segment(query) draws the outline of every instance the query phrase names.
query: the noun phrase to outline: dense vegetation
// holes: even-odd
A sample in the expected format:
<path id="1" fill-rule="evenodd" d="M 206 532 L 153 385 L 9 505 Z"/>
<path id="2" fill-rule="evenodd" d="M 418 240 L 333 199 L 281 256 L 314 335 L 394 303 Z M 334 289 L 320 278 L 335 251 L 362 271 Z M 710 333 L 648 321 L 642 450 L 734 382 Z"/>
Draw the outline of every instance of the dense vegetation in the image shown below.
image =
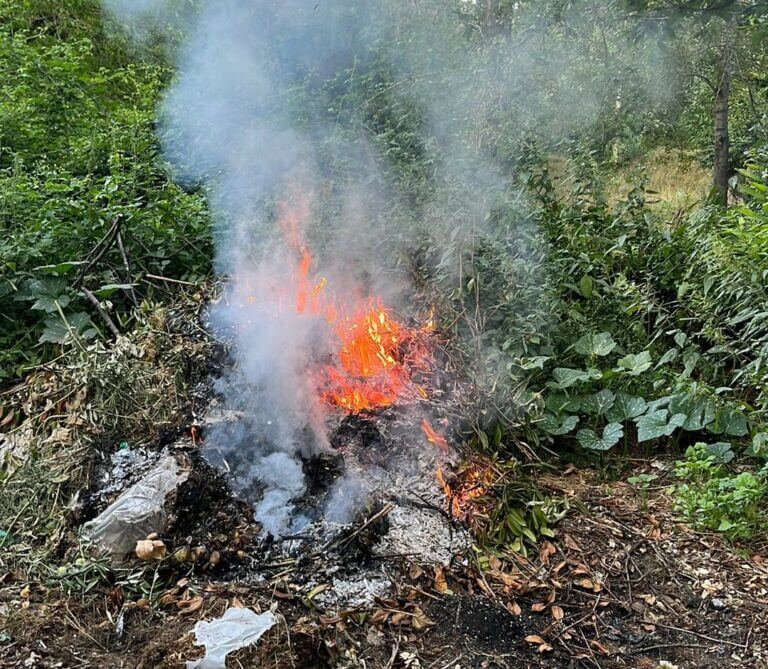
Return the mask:
<path id="1" fill-rule="evenodd" d="M 504 2 L 486 1 L 456 6 L 464 27 L 424 63 L 449 82 L 451 61 L 470 50 L 480 63 L 494 53 L 489 46 L 513 36 L 527 54 L 513 100 L 467 119 L 455 143 L 476 146 L 498 164 L 509 183 L 482 235 L 437 240 L 428 225 L 466 207 L 459 168 L 453 181 L 435 178 L 445 139 L 430 133 L 419 104 L 417 76 L 402 82 L 371 45 L 371 58 L 328 79 L 298 79 L 290 92 L 299 124 L 327 120 L 352 137 L 364 135 L 381 158 L 382 179 L 407 196 L 395 208 L 402 226 L 419 220 L 426 229 L 422 248 L 405 261 L 437 304 L 474 377 L 485 411 L 474 417 L 475 443 L 499 460 L 510 459 L 522 434 L 534 448 L 608 464 L 621 464 L 621 453 L 667 449 L 679 456 L 679 510 L 695 523 L 743 540 L 765 530 L 768 378 L 768 184 L 764 18 L 757 3 L 655 3 Z M 208 274 L 212 259 L 211 225 L 204 191 L 187 192 L 173 181 L 161 155 L 154 127 L 159 96 L 173 75 L 167 63 L 169 44 L 132 47 L 92 1 L 18 0 L 0 8 L 2 94 L 0 106 L 0 382 L 11 382 L 85 338 L 109 339 L 133 326 L 135 309 L 169 294 L 162 278 L 193 282 Z M 659 199 L 642 166 L 674 147 L 701 169 L 711 170 L 716 153 L 712 110 L 726 73 L 729 80 L 731 194 L 726 206 L 719 191 L 687 193 L 684 206 Z M 465 95 L 488 95 L 497 82 L 481 80 L 488 67 L 473 73 Z M 686 63 L 660 76 L 659 63 Z M 545 57 L 555 44 L 564 50 L 556 61 Z M 628 175 L 622 189 L 614 181 L 618 172 Z M 423 43 L 404 43 L 398 49 L 422 49 Z M 522 518 L 513 536 L 527 536 Z M 540 513 L 528 522 L 546 524 Z M 461 257 L 461 273 L 450 270 Z"/>
<path id="2" fill-rule="evenodd" d="M 145 54 L 141 59 L 105 22 L 97 2 L 64 2 L 5 2 L 0 9 L 0 67 L 2 94 L 0 105 L 0 279 L 0 381 L 17 379 L 36 365 L 57 356 L 57 346 L 69 338 L 70 330 L 88 338 L 111 335 L 80 288 L 84 287 L 105 301 L 120 327 L 130 327 L 130 307 L 151 289 L 141 278 L 149 273 L 183 280 L 207 274 L 211 259 L 210 234 L 204 196 L 185 192 L 172 182 L 161 160 L 154 130 L 155 108 L 159 93 L 171 74 L 167 66 Z M 117 216 L 122 217 L 120 235 L 130 273 L 114 237 L 103 255 L 99 247 Z"/>

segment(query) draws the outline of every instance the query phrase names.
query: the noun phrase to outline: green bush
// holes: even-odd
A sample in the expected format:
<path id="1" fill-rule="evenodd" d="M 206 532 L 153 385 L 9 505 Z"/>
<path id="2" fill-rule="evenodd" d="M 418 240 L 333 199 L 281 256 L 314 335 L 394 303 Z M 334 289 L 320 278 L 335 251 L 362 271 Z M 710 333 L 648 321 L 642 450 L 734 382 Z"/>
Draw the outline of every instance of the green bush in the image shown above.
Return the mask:
<path id="1" fill-rule="evenodd" d="M 730 539 L 750 539 L 768 527 L 764 514 L 765 497 L 768 490 L 768 469 L 764 468 L 756 473 L 747 471 L 736 474 L 728 473 L 723 461 L 728 449 L 718 448 L 718 444 L 710 445 L 699 443 L 686 450 L 685 459 L 676 463 L 674 473 L 682 482 L 676 486 L 674 493 L 676 510 L 697 528 L 713 530 L 722 533 Z"/>
<path id="2" fill-rule="evenodd" d="M 123 39 L 106 27 L 98 1 L 55 3 L 43 0 L 20 0 L 4 3 L 0 9 L 0 314 L 0 381 L 23 375 L 26 369 L 55 355 L 69 321 L 79 332 L 95 335 L 105 327 L 79 289 L 80 283 L 107 301 L 102 304 L 119 322 L 134 304 L 126 286 L 147 273 L 192 280 L 209 272 L 212 250 L 207 209 L 203 193 L 186 193 L 173 183 L 161 159 L 154 129 L 156 103 L 171 71 L 158 60 L 142 58 L 128 49 Z M 78 270 L 118 215 L 123 217 L 121 234 L 131 271 L 129 276 L 116 243 L 78 282 Z M 145 296 L 152 289 L 144 284 L 134 287 L 133 295 Z"/>

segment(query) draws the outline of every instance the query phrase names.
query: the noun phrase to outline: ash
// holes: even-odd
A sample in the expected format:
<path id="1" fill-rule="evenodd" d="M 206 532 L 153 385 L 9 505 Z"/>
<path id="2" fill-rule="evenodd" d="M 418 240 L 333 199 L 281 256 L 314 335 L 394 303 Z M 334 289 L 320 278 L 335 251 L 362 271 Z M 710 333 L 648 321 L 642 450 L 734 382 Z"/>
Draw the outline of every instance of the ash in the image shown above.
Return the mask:
<path id="1" fill-rule="evenodd" d="M 124 491 L 143 477 L 160 458 L 160 453 L 151 451 L 140 447 L 135 448 L 125 447 L 114 451 L 98 470 L 95 477 L 98 483 L 98 492 L 96 496 L 97 500 L 103 503 L 110 501 L 118 494 Z"/>
<path id="2" fill-rule="evenodd" d="M 436 467 L 448 464 L 456 456 L 427 443 L 420 430 L 421 407 L 413 406 L 409 410 L 402 407 L 371 416 L 349 416 L 328 427 L 332 451 L 303 460 L 305 484 L 302 495 L 290 499 L 291 520 L 284 525 L 291 529 L 281 536 L 273 536 L 263 529 L 261 555 L 254 560 L 248 578 L 261 579 L 290 571 L 291 582 L 307 592 L 315 591 L 314 602 L 326 608 L 354 608 L 372 604 L 375 598 L 386 596 L 393 586 L 389 576 L 406 564 L 446 565 L 469 548 L 471 542 L 466 530 L 450 517 L 446 498 L 435 475 Z M 223 419 L 231 424 L 239 419 L 233 412 Z M 222 419 L 218 406 L 212 422 Z M 233 480 L 232 489 L 236 491 L 244 486 Z M 250 489 L 249 502 L 259 492 Z M 233 467 L 227 473 L 231 478 L 237 475 Z M 271 489 L 267 484 L 264 495 L 270 494 Z"/>

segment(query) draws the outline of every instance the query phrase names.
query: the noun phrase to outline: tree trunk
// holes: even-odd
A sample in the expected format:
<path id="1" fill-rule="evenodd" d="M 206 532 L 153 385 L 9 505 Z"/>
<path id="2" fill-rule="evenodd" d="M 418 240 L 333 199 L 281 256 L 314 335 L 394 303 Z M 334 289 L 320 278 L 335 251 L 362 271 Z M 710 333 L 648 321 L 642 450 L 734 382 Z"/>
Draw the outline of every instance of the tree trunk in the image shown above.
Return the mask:
<path id="1" fill-rule="evenodd" d="M 721 74 L 715 92 L 714 115 L 714 155 L 713 186 L 722 204 L 727 204 L 730 171 L 729 154 L 730 145 L 729 136 L 729 101 L 732 79 L 731 53 L 729 47 L 724 47 L 722 53 L 722 63 Z"/>

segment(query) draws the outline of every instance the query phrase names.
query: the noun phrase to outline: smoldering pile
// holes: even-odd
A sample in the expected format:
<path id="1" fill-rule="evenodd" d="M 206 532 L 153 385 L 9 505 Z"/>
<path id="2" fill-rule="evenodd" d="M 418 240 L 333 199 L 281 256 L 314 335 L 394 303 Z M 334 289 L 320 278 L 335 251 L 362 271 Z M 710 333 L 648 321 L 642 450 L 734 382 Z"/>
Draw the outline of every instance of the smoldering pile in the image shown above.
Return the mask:
<path id="1" fill-rule="evenodd" d="M 285 451 L 269 451 L 265 439 L 258 450 L 253 448 L 253 416 L 226 408 L 226 396 L 213 399 L 200 426 L 204 457 L 223 473 L 237 496 L 252 503 L 256 519 L 265 518 L 259 538 L 259 549 L 237 576 L 245 580 L 271 578 L 276 574 L 292 574 L 293 582 L 319 588 L 317 602 L 327 606 L 356 606 L 371 602 L 373 597 L 383 595 L 390 588 L 389 576 L 404 562 L 446 565 L 463 554 L 471 542 L 464 528 L 450 516 L 450 503 L 435 472 L 441 467 L 449 467 L 459 456 L 451 447 L 431 443 L 422 428 L 426 414 L 435 418 L 448 412 L 450 401 L 424 401 L 392 405 L 376 411 L 355 413 L 332 412 L 326 415 L 322 427 L 328 437 L 328 447 L 316 452 L 308 445 L 303 456 L 287 457 Z M 241 451 L 249 445 L 253 460 L 245 462 Z M 236 453 L 230 466 L 226 453 Z M 310 443 L 314 438 L 308 433 L 304 435 Z"/>

